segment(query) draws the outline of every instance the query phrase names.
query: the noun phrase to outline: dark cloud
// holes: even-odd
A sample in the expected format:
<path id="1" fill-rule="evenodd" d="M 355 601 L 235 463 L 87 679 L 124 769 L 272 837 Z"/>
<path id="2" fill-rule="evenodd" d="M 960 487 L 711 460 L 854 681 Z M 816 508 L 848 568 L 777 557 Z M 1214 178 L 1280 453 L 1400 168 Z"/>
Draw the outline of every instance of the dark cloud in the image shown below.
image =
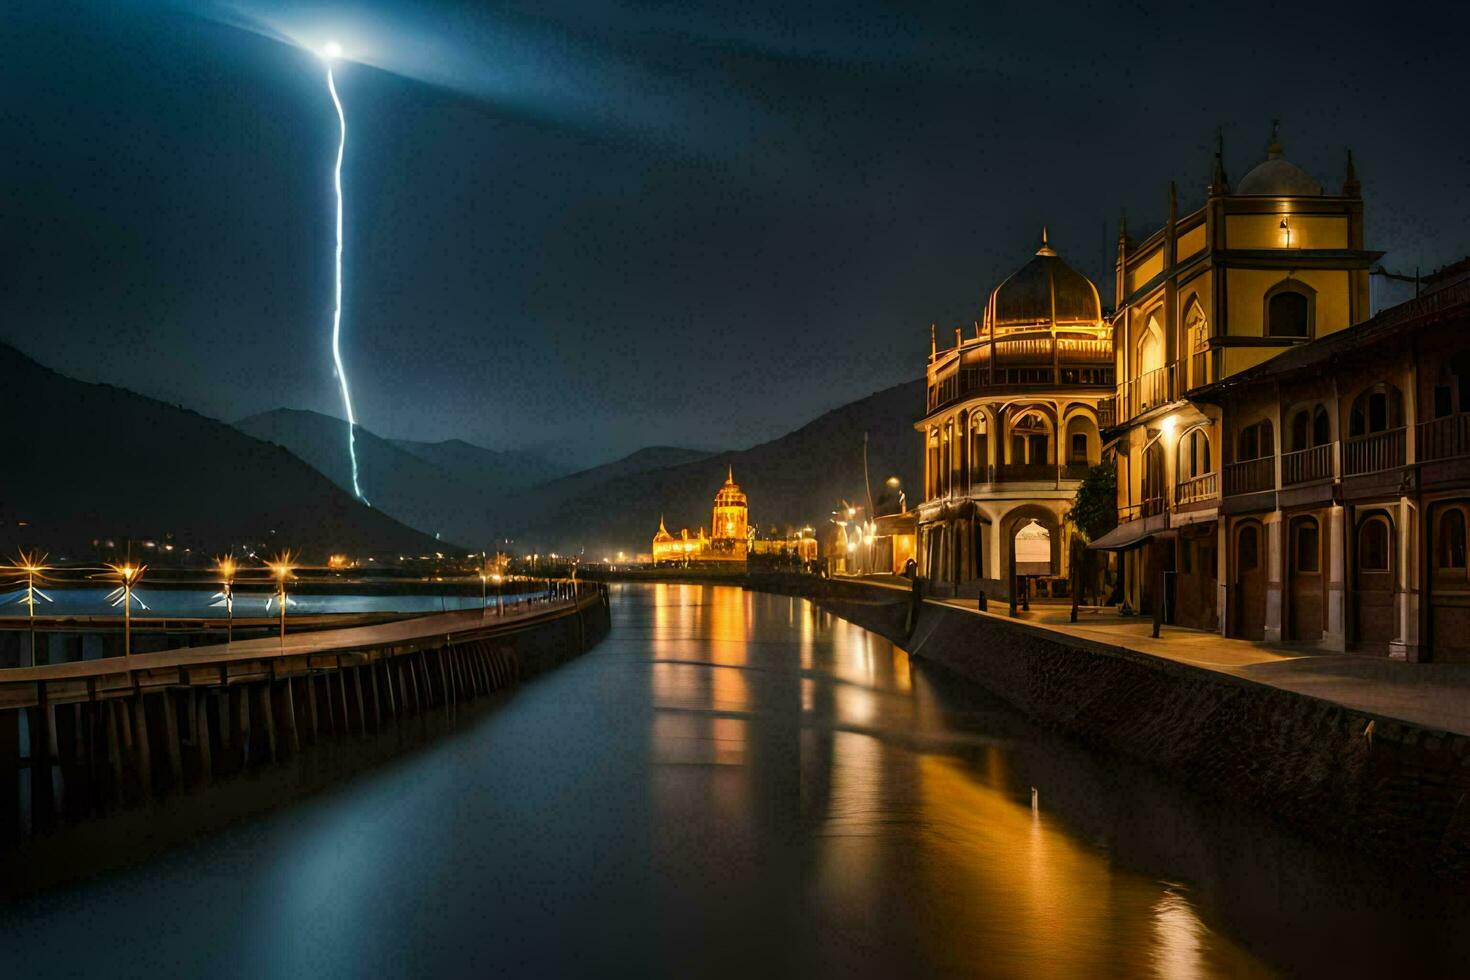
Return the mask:
<path id="1" fill-rule="evenodd" d="M 492 446 L 557 446 L 589 461 L 649 443 L 740 446 L 778 435 L 822 410 L 920 373 L 931 319 L 946 327 L 975 318 L 988 288 L 1026 259 L 1044 220 L 1063 253 L 1110 294 L 1109 253 L 1120 209 L 1138 229 L 1162 218 L 1170 178 L 1188 207 L 1201 199 L 1217 125 L 1225 128 L 1228 169 L 1237 177 L 1261 155 L 1272 117 L 1281 117 L 1288 156 L 1333 186 L 1351 144 L 1368 200 L 1369 241 L 1392 265 L 1433 267 L 1466 251 L 1470 136 L 1458 119 L 1460 12 L 1357 18 L 1349 8 L 1303 5 L 679 4 L 462 5 L 366 2 L 303 17 L 297 4 L 57 4 L 22 0 L 4 14 L 0 242 L 0 335 L 53 365 L 231 418 L 284 405 L 338 411 L 330 358 L 330 167 L 336 124 L 315 57 L 295 44 L 339 34 L 365 63 L 343 66 L 339 83 L 349 116 L 346 353 L 362 422 L 387 436 L 466 438 Z"/>

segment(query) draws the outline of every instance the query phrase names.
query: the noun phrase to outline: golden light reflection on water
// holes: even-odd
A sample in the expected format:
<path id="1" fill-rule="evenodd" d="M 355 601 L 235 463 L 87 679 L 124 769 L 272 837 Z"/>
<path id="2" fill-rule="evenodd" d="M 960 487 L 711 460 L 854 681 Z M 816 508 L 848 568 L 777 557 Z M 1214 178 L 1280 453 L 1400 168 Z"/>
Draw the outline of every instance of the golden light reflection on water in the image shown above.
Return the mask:
<path id="1" fill-rule="evenodd" d="M 907 654 L 876 635 L 799 603 L 722 587 L 660 586 L 655 588 L 652 751 L 660 818 L 684 833 L 704 819 L 719 827 L 707 846 L 722 868 L 749 858 L 721 852 L 746 847 L 758 854 L 786 788 L 778 771 L 798 772 L 803 828 L 774 825 L 780 836 L 794 835 L 808 855 L 793 866 L 812 928 L 854 938 L 873 937 L 914 952 L 915 971 L 1000 976 L 1237 976 L 1269 973 L 1252 955 L 1203 925 L 1187 888 L 1119 867 L 1104 848 L 1078 840 L 1047 808 L 1048 788 L 1020 783 L 1009 745 L 987 732 L 956 730 L 944 696 L 929 676 L 913 681 Z"/>

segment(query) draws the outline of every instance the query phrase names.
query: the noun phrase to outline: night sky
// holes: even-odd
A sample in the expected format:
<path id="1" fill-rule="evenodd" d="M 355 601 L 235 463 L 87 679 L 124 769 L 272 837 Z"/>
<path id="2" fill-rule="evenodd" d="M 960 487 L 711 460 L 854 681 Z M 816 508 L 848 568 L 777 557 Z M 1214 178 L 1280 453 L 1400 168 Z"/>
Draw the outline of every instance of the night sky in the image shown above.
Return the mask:
<path id="1" fill-rule="evenodd" d="M 786 432 L 820 412 L 922 373 L 931 319 L 945 329 L 977 317 L 986 292 L 1033 252 L 1043 220 L 1063 255 L 1094 278 L 1111 302 L 1110 256 L 1120 210 L 1144 233 L 1162 220 L 1170 178 L 1188 209 L 1201 202 L 1219 125 L 1232 181 L 1262 157 L 1272 117 L 1281 116 L 1286 155 L 1335 190 L 1351 144 L 1367 199 L 1368 241 L 1393 269 L 1432 268 L 1470 252 L 1470 127 L 1464 126 L 1464 7 L 1379 6 L 1365 19 L 1349 4 L 984 4 L 600 3 L 508 4 L 473 12 L 445 3 L 236 4 L 9 0 L 0 16 L 0 337 L 66 374 L 114 383 L 227 420 L 285 405 L 341 414 L 330 362 L 331 166 L 338 131 L 319 60 L 296 44 L 336 38 L 365 61 L 338 69 L 349 124 L 345 351 L 361 423 L 382 435 L 541 449 L 588 464 L 649 444 L 740 448 Z"/>

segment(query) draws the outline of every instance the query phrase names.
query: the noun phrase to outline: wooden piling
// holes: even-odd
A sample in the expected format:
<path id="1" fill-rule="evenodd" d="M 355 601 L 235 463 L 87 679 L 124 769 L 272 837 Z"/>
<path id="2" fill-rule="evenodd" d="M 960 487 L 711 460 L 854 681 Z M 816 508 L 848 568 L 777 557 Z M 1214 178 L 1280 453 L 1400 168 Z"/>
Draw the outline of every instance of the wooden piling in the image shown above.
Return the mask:
<path id="1" fill-rule="evenodd" d="M 151 760 L 151 749 L 149 741 L 149 731 L 143 694 L 138 693 L 131 700 L 131 707 L 133 715 L 134 733 L 133 753 L 138 776 L 144 798 L 151 798 L 153 791 Z"/>
<path id="2" fill-rule="evenodd" d="M 170 690 L 165 690 L 162 695 L 162 702 L 165 746 L 168 758 L 171 783 L 171 788 L 176 789 L 181 788 L 184 781 L 176 709 L 176 694 Z"/>

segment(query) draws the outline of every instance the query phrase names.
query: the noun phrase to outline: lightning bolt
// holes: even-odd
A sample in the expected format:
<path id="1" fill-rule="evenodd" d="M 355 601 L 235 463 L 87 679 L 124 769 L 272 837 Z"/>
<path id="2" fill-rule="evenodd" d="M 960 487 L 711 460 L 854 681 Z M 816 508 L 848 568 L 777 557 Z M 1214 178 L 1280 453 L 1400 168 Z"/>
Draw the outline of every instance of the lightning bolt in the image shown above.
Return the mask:
<path id="1" fill-rule="evenodd" d="M 335 87 L 332 68 L 329 61 L 326 71 L 327 85 L 339 119 L 340 135 L 334 173 L 336 200 L 335 299 L 332 334 L 332 352 L 348 424 L 348 444 L 354 492 L 359 499 L 370 506 L 360 487 L 358 462 L 355 449 L 355 419 L 346 371 L 342 360 L 340 346 L 342 295 L 343 216 L 344 210 L 341 173 L 345 152 L 347 129 L 342 105 Z"/>

